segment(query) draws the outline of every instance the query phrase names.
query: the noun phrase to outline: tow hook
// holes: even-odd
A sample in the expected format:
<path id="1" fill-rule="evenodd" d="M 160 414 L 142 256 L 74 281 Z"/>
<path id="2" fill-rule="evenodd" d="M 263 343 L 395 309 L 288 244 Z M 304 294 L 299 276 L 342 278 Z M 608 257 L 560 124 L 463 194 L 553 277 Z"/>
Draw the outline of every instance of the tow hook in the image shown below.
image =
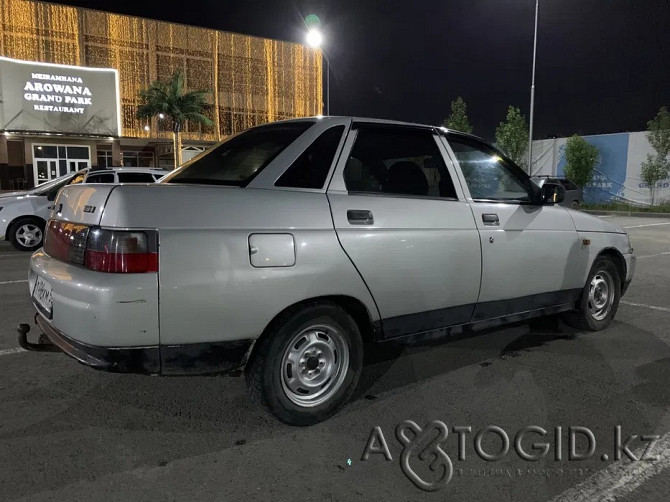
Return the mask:
<path id="1" fill-rule="evenodd" d="M 38 343 L 32 343 L 27 340 L 27 335 L 31 328 L 28 324 L 23 323 L 18 326 L 17 330 L 19 334 L 18 339 L 19 345 L 24 349 L 29 351 L 50 352 L 60 352 L 59 348 L 51 342 L 45 334 L 41 333 L 38 338 Z"/>

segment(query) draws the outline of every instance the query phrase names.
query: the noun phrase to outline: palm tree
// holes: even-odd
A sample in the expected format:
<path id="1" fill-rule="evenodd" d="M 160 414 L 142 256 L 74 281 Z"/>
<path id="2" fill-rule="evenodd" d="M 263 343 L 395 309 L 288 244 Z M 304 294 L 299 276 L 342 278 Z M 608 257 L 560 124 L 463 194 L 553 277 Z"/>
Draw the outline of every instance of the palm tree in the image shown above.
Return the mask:
<path id="1" fill-rule="evenodd" d="M 148 89 L 140 91 L 139 95 L 143 102 L 138 108 L 137 117 L 143 119 L 149 119 L 155 116 L 171 119 L 173 127 L 173 134 L 175 169 L 181 164 L 181 139 L 180 134 L 186 121 L 210 126 L 214 123 L 203 113 L 207 104 L 206 100 L 209 90 L 200 90 L 184 92 L 184 77 L 182 72 L 178 71 L 173 74 L 168 82 L 154 81 Z"/>

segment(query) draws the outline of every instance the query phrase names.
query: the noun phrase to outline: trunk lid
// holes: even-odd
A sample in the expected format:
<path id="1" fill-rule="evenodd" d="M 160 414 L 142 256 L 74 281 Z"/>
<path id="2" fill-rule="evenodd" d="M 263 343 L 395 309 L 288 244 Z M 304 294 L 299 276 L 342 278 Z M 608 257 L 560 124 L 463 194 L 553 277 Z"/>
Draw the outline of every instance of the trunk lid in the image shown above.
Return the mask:
<path id="1" fill-rule="evenodd" d="M 54 202 L 50 214 L 50 218 L 65 221 L 84 224 L 90 226 L 98 225 L 100 223 L 104 209 L 110 194 L 117 187 L 114 185 L 90 184 L 79 184 L 64 187 L 59 193 L 57 198 Z"/>

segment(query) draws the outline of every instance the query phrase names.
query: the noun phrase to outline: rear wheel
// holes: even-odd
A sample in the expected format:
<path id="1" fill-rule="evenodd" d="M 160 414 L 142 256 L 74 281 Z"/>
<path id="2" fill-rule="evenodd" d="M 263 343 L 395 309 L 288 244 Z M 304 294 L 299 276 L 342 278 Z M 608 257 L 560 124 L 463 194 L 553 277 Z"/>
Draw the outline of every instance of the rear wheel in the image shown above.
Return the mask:
<path id="1" fill-rule="evenodd" d="M 617 267 L 611 258 L 605 256 L 596 259 L 581 294 L 577 310 L 566 314 L 564 318 L 567 323 L 576 328 L 597 331 L 604 329 L 611 323 L 618 309 L 621 292 L 621 281 L 619 272 Z"/>
<path id="2" fill-rule="evenodd" d="M 20 219 L 13 223 L 8 233 L 10 242 L 18 249 L 22 251 L 32 251 L 38 249 L 43 245 L 44 227 L 44 222 L 36 218 L 28 217 Z"/>
<path id="3" fill-rule="evenodd" d="M 363 358 L 362 339 L 357 325 L 345 310 L 333 303 L 319 302 L 289 311 L 276 321 L 268 336 L 262 340 L 246 370 L 246 379 L 253 397 L 261 406 L 287 424 L 304 426 L 314 424 L 326 419 L 338 411 L 349 399 L 359 379 Z"/>
<path id="4" fill-rule="evenodd" d="M 579 202 L 577 200 L 573 200 L 570 205 L 570 208 L 576 210 L 580 209 L 579 208 Z"/>

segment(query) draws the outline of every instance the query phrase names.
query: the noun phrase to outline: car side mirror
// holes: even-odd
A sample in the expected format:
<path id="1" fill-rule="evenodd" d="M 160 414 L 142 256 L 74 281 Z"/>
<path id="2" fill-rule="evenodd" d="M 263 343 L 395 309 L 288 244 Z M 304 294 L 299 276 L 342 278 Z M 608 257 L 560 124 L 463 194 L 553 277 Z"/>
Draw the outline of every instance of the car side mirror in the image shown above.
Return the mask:
<path id="1" fill-rule="evenodd" d="M 562 185 L 554 183 L 547 182 L 542 185 L 541 190 L 541 200 L 543 204 L 557 204 L 563 201 L 565 197 L 565 189 Z"/>
<path id="2" fill-rule="evenodd" d="M 49 201 L 53 201 L 55 200 L 57 196 L 57 192 L 49 192 L 47 195 L 47 200 Z"/>

